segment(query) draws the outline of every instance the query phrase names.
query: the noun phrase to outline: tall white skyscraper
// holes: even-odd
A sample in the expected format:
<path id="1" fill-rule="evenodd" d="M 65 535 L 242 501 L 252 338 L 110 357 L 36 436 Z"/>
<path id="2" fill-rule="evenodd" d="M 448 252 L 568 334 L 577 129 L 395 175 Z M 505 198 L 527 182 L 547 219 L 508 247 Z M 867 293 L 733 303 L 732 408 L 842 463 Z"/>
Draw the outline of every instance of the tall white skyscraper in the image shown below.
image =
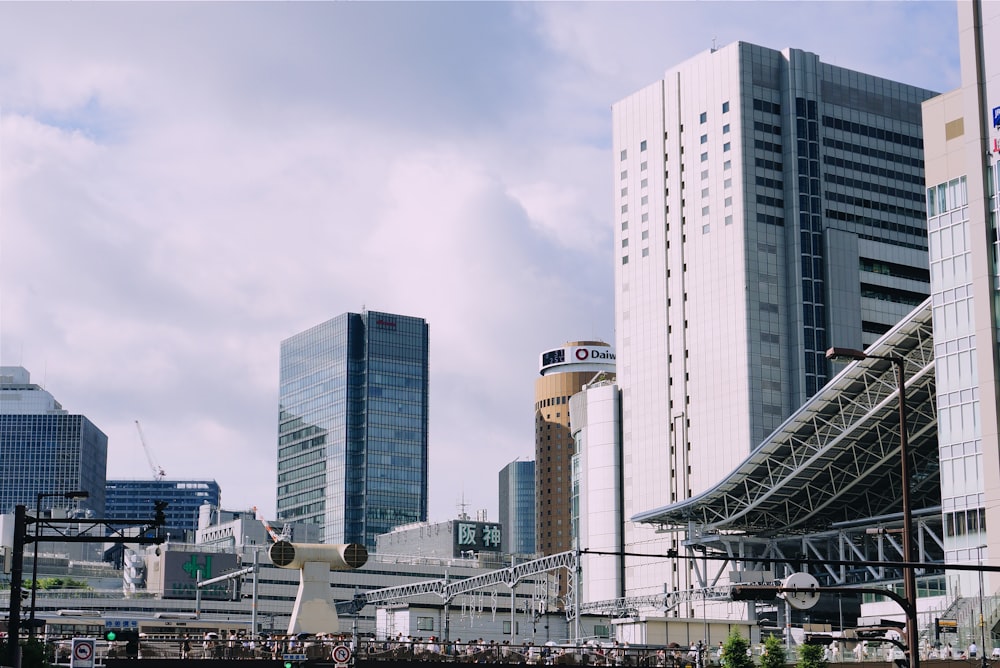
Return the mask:
<path id="1" fill-rule="evenodd" d="M 671 537 L 627 521 L 637 513 L 684 500 L 705 491 L 738 466 L 758 443 L 826 382 L 829 371 L 823 351 L 831 345 L 864 348 L 929 295 L 921 107 L 933 92 L 822 63 L 817 55 L 794 49 L 776 51 L 743 42 L 701 54 L 667 71 L 663 79 L 613 105 L 613 131 L 617 372 L 622 393 L 623 497 L 626 551 L 661 554 L 671 547 Z M 626 562 L 626 594 L 637 595 L 691 587 L 688 563 L 630 556 Z"/>
<path id="2" fill-rule="evenodd" d="M 927 167 L 928 221 L 934 332 L 938 428 L 945 557 L 949 563 L 1000 564 L 1000 386 L 1000 355 L 997 348 L 1000 240 L 997 228 L 998 161 L 1000 157 L 1000 47 L 995 36 L 1000 33 L 1000 3 L 976 1 L 958 3 L 962 86 L 923 104 Z M 980 586 L 976 572 L 953 572 L 949 578 L 950 594 L 968 596 Z M 985 573 L 986 594 L 996 593 L 996 574 Z"/>

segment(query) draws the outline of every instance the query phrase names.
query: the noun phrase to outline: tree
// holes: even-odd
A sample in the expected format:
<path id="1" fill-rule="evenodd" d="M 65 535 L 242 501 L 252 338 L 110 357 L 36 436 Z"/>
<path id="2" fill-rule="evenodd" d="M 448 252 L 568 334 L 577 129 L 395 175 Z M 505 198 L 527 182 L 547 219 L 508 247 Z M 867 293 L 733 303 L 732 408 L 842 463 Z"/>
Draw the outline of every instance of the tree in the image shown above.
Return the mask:
<path id="1" fill-rule="evenodd" d="M 804 644 L 799 649 L 799 659 L 797 664 L 797 668 L 828 668 L 828 663 L 824 657 L 824 646 L 812 644 Z"/>
<path id="2" fill-rule="evenodd" d="M 749 653 L 750 646 L 748 640 L 744 639 L 737 630 L 733 629 L 723 645 L 723 650 L 721 660 L 722 668 L 754 668 L 753 660 Z"/>
<path id="3" fill-rule="evenodd" d="M 767 637 L 764 642 L 764 650 L 760 664 L 760 668 L 785 668 L 787 658 L 784 644 L 780 638 L 772 635 Z"/>

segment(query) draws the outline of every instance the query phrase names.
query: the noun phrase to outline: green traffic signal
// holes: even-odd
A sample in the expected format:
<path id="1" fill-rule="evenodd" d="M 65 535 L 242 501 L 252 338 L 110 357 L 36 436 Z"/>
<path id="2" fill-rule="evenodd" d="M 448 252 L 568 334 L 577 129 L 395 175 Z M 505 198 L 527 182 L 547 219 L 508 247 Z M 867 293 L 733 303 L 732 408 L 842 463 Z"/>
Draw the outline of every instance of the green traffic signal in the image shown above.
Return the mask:
<path id="1" fill-rule="evenodd" d="M 104 636 L 106 641 L 114 641 L 116 638 L 116 632 L 113 630 L 107 630 Z"/>
<path id="2" fill-rule="evenodd" d="M 289 661 L 285 661 L 284 664 L 284 668 L 292 668 L 293 666 L 293 662 Z"/>

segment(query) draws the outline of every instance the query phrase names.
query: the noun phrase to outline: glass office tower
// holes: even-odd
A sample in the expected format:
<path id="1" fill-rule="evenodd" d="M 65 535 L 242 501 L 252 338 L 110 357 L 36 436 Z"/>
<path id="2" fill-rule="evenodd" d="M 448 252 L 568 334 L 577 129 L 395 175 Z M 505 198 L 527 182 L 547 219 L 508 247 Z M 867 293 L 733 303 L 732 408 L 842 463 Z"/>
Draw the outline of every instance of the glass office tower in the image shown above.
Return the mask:
<path id="1" fill-rule="evenodd" d="M 47 496 L 40 501 L 42 511 L 54 508 L 77 508 L 90 510 L 97 516 L 102 516 L 105 509 L 105 486 L 107 455 L 107 436 L 85 416 L 69 414 L 51 394 L 36 384 L 31 384 L 29 372 L 21 367 L 0 367 L 0 514 L 13 512 L 15 505 L 25 505 L 30 515 L 34 516 L 39 493 Z M 67 500 L 57 495 L 81 489 L 90 493 L 87 499 Z"/>
<path id="2" fill-rule="evenodd" d="M 277 513 L 280 520 L 319 524 L 321 543 L 360 543 L 374 551 L 375 537 L 405 523 L 427 520 L 428 326 L 424 319 L 371 311 L 343 314 L 281 342 L 277 496 Z"/>
<path id="3" fill-rule="evenodd" d="M 505 466 L 499 473 L 499 521 L 503 527 L 502 552 L 514 554 L 533 554 L 535 550 L 535 461 L 514 461 Z"/>
<path id="4" fill-rule="evenodd" d="M 120 519 L 145 519 L 154 517 L 154 501 L 163 501 L 169 503 L 165 509 L 166 525 L 162 531 L 172 541 L 183 542 L 189 532 L 192 543 L 198 526 L 200 508 L 205 502 L 216 508 L 220 506 L 222 492 L 216 480 L 108 480 L 106 484 L 106 517 Z"/>

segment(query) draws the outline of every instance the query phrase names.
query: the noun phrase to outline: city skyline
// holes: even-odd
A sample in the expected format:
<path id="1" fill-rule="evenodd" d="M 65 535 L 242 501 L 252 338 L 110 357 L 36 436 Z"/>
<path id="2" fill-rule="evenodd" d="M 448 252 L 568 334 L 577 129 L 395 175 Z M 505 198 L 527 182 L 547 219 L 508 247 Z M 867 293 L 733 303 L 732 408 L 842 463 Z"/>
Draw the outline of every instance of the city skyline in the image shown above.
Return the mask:
<path id="1" fill-rule="evenodd" d="M 256 507 L 274 518 L 279 341 L 335 314 L 363 307 L 424 317 L 434 332 L 430 358 L 429 520 L 456 517 L 461 501 L 497 519 L 496 474 L 508 461 L 533 455 L 532 389 L 538 352 L 555 342 L 597 338 L 613 342 L 610 106 L 699 52 L 738 40 L 817 53 L 827 62 L 943 92 L 958 85 L 955 3 L 886 3 L 587 4 L 46 5 L 6 4 L 0 11 L 0 322 L 0 362 L 27 368 L 71 413 L 87 415 L 108 437 L 109 479 L 152 477 L 133 422 L 141 420 L 150 447 L 169 478 L 218 479 L 225 507 Z"/>

